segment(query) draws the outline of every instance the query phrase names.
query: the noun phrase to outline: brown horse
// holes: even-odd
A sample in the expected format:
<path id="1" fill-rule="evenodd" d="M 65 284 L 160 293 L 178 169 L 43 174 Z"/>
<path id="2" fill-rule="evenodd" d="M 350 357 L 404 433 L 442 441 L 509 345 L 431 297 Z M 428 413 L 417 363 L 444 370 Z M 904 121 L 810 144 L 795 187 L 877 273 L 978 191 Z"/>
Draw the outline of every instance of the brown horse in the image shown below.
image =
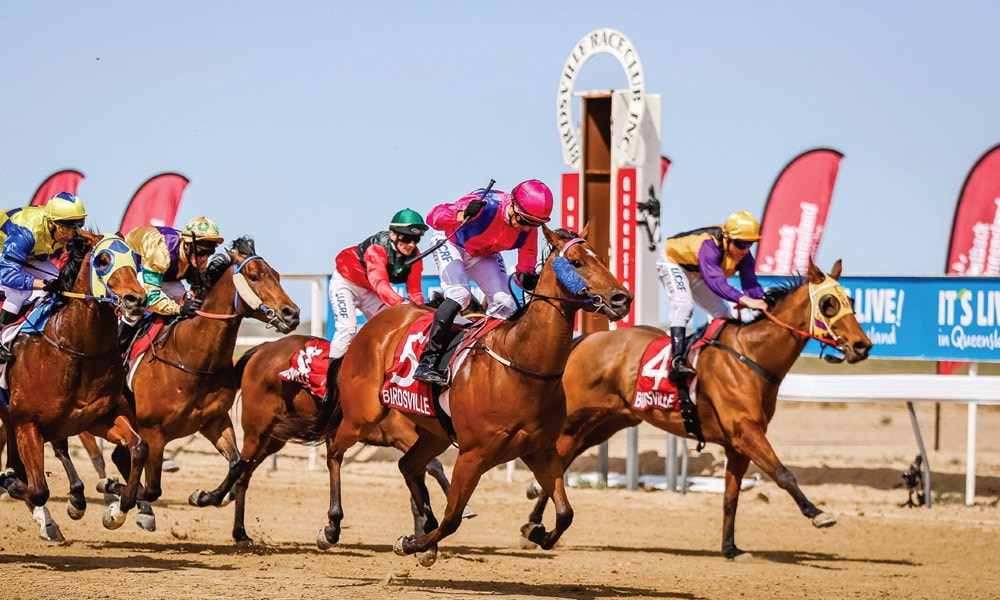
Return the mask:
<path id="1" fill-rule="evenodd" d="M 243 468 L 229 412 L 239 385 L 234 376 L 233 356 L 240 324 L 245 317 L 251 317 L 273 326 L 283 333 L 292 332 L 299 324 L 299 309 L 281 286 L 279 274 L 255 252 L 252 238 L 242 237 L 233 241 L 227 253 L 214 258 L 196 289 L 203 297 L 203 303 L 196 317 L 172 321 L 159 334 L 134 368 L 131 383 L 141 435 L 150 446 L 144 486 L 141 491 L 137 524 L 148 531 L 155 531 L 155 520 L 150 503 L 160 497 L 164 449 L 167 442 L 201 432 L 229 462 L 229 474 L 221 486 L 212 492 L 194 491 L 189 502 L 197 506 L 220 505 Z M 128 474 L 128 463 L 116 449 L 111 458 L 123 474 Z"/>
<path id="2" fill-rule="evenodd" d="M 236 378 L 241 387 L 243 442 L 241 451 L 243 471 L 237 479 L 233 489 L 235 500 L 233 537 L 239 547 L 245 547 L 254 544 L 245 529 L 246 492 L 255 469 L 269 456 L 275 454 L 286 444 L 286 440 L 275 436 L 275 429 L 288 415 L 312 419 L 320 411 L 323 400 L 314 396 L 304 385 L 281 378 L 278 373 L 287 369 L 298 352 L 309 342 L 323 340 L 314 336 L 291 335 L 281 339 L 264 343 L 248 350 L 236 363 Z M 368 445 L 390 447 L 406 452 L 417 439 L 416 425 L 397 412 L 391 412 L 362 442 Z M 426 466 L 446 495 L 451 487 L 440 461 L 436 458 Z M 470 317 L 482 313 L 485 308 L 474 297 L 462 315 Z M 433 291 L 426 305 L 433 308 L 441 303 L 443 296 L 440 291 Z M 322 534 L 317 537 L 317 544 L 322 549 L 328 549 L 330 545 Z M 467 506 L 463 513 L 464 518 L 476 517 L 476 512 Z M 415 518 L 419 517 L 417 506 L 411 505 Z"/>
<path id="3" fill-rule="evenodd" d="M 557 515 L 554 531 L 548 532 L 539 524 L 528 533 L 530 539 L 550 549 L 573 520 L 564 486 L 562 465 L 553 447 L 566 413 L 559 382 L 572 341 L 574 319 L 578 309 L 603 313 L 614 321 L 627 315 L 633 298 L 584 239 L 571 233 L 541 227 L 552 251 L 546 259 L 532 300 L 513 317 L 478 338 L 456 371 L 448 391 L 454 439 L 437 418 L 406 414 L 417 426 L 419 437 L 398 463 L 420 516 L 415 535 L 401 537 L 393 547 L 398 555 L 420 553 L 418 560 L 427 567 L 435 562 L 438 542 L 459 527 L 463 510 L 485 471 L 519 456 L 535 474 L 544 489 L 556 499 Z M 335 404 L 305 432 L 298 423 L 299 435 L 333 437 L 327 456 L 332 482 L 328 525 L 321 533 L 330 544 L 338 542 L 343 515 L 340 490 L 340 469 L 346 450 L 370 433 L 390 411 L 380 400 L 380 390 L 395 353 L 411 325 L 428 310 L 401 304 L 379 313 L 360 330 L 340 363 Z M 442 524 L 433 515 L 425 482 L 425 466 L 441 453 L 453 442 L 459 447 Z"/>
<path id="4" fill-rule="evenodd" d="M 723 446 L 726 455 L 722 553 L 727 558 L 750 557 L 734 544 L 734 527 L 741 482 L 751 460 L 793 498 L 802 513 L 818 528 L 835 525 L 835 518 L 816 507 L 801 491 L 794 477 L 778 459 L 766 437 L 767 426 L 774 414 L 779 385 L 808 342 L 814 322 L 826 326 L 826 338 L 852 363 L 865 359 L 872 345 L 856 319 L 848 295 L 836 281 L 842 271 L 839 260 L 828 277 L 810 262 L 806 280 L 796 280 L 766 293 L 773 319 L 762 315 L 750 323 L 729 320 L 714 343 L 704 347 L 697 358 L 697 376 L 692 386 L 704 440 Z M 632 405 L 644 352 L 651 342 L 666 335 L 661 329 L 637 327 L 591 334 L 581 339 L 571 353 L 562 379 L 567 405 L 567 420 L 556 445 L 564 470 L 585 450 L 609 439 L 614 433 L 645 421 L 674 435 L 689 437 L 679 411 L 660 408 L 633 410 Z M 543 490 L 528 521 L 540 523 L 549 494 Z M 658 365 L 666 370 L 667 360 Z"/>
<path id="5" fill-rule="evenodd" d="M 233 487 L 235 498 L 233 537 L 239 547 L 245 547 L 254 544 L 245 529 L 246 492 L 255 469 L 268 457 L 285 446 L 286 440 L 275 435 L 275 428 L 289 415 L 312 420 L 320 410 L 322 400 L 313 395 L 306 386 L 280 378 L 279 373 L 288 368 L 292 360 L 307 342 L 323 339 L 304 335 L 291 335 L 280 339 L 264 343 L 250 349 L 236 363 L 236 377 L 241 383 L 243 442 L 241 451 L 243 471 Z M 391 446 L 405 453 L 418 438 L 415 425 L 398 412 L 392 412 L 361 442 L 375 446 Z M 426 467 L 447 495 L 450 486 L 441 463 L 436 458 Z M 317 544 L 324 549 L 329 547 L 323 535 L 317 537 Z M 464 513 L 467 518 L 475 516 L 475 512 L 470 509 Z M 417 518 L 417 508 L 413 505 L 412 510 Z"/>
<path id="6" fill-rule="evenodd" d="M 81 230 L 70 243 L 68 259 L 57 278 L 61 307 L 53 311 L 47 322 L 29 313 L 28 324 L 41 329 L 39 335 L 19 335 L 13 346 L 14 360 L 8 367 L 10 398 L 9 407 L 0 408 L 0 415 L 7 431 L 9 468 L 0 478 L 0 484 L 14 498 L 24 500 L 40 525 L 43 539 L 62 540 L 61 532 L 45 506 L 50 493 L 45 479 L 43 445 L 46 441 L 65 444 L 66 438 L 86 431 L 118 445 L 133 472 L 126 486 L 106 481 L 99 484 L 99 490 L 121 495 L 120 502 L 111 504 L 103 516 L 103 525 L 111 530 L 120 526 L 136 501 L 140 475 L 146 459 L 147 448 L 137 432 L 136 415 L 121 393 L 125 376 L 117 345 L 118 314 L 130 322 L 138 319 L 144 311 L 146 296 L 138 277 L 138 261 L 119 236 L 103 236 Z"/>

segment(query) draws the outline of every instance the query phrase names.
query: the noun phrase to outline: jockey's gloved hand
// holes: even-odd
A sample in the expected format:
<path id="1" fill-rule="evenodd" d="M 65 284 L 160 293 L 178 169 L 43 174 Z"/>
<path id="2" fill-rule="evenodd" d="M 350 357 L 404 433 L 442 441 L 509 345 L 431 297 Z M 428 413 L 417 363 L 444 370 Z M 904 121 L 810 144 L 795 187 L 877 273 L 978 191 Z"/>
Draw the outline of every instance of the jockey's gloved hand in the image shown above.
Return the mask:
<path id="1" fill-rule="evenodd" d="M 180 316 L 183 318 L 189 318 L 195 316 L 197 310 L 201 308 L 202 303 L 202 299 L 194 297 L 191 297 L 186 299 L 180 307 Z"/>
<path id="2" fill-rule="evenodd" d="M 483 200 L 477 199 L 472 199 L 466 206 L 463 212 L 464 216 L 464 219 L 468 220 L 476 216 L 482 209 L 485 203 Z"/>
<path id="3" fill-rule="evenodd" d="M 42 289 L 47 292 L 51 293 L 55 293 L 59 287 L 59 283 L 57 279 L 48 279 L 43 282 Z"/>
<path id="4" fill-rule="evenodd" d="M 533 291 L 538 283 L 539 275 L 535 273 L 523 272 L 518 272 L 516 275 L 516 280 L 519 286 L 524 290 L 529 291 Z"/>

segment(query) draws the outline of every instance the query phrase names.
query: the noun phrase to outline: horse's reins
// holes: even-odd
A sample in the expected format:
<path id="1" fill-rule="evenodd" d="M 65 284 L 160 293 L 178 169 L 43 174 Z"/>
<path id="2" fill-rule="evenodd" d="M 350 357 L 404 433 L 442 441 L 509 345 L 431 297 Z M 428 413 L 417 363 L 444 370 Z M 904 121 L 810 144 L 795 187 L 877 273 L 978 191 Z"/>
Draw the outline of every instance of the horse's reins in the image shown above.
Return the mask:
<path id="1" fill-rule="evenodd" d="M 234 311 L 238 311 L 241 296 L 249 306 L 254 306 L 268 317 L 268 326 L 272 326 L 277 319 L 277 312 L 266 306 L 250 286 L 245 277 L 240 271 L 251 261 L 255 259 L 263 260 L 261 256 L 255 254 L 247 257 L 239 264 L 233 265 L 233 282 L 235 288 L 233 306 Z M 186 366 L 181 363 L 169 361 L 156 354 L 156 344 L 150 344 L 150 351 L 153 358 L 189 374 L 202 376 L 213 375 L 220 371 L 209 372 L 197 370 Z M 243 316 L 237 312 L 230 314 L 220 314 L 204 312 L 199 309 L 194 312 L 198 315 L 207 318 L 225 320 L 239 318 Z M 179 321 L 174 321 L 167 327 L 173 327 Z"/>
<path id="2" fill-rule="evenodd" d="M 590 294 L 585 283 L 565 256 L 566 250 L 573 245 L 586 242 L 584 238 L 577 237 L 566 242 L 552 262 L 552 267 L 559 281 L 569 291 L 577 296 L 586 294 L 587 298 L 549 296 L 535 293 L 534 291 L 523 290 L 534 299 L 554 300 L 565 303 L 597 305 L 599 311 L 603 306 L 603 301 L 599 304 L 595 299 L 594 295 Z M 497 353 L 480 339 L 475 339 L 469 349 L 479 346 L 483 348 L 486 353 L 502 365 L 526 376 L 544 381 L 553 381 L 561 378 L 563 371 L 553 374 L 542 374 L 520 366 L 505 358 Z"/>

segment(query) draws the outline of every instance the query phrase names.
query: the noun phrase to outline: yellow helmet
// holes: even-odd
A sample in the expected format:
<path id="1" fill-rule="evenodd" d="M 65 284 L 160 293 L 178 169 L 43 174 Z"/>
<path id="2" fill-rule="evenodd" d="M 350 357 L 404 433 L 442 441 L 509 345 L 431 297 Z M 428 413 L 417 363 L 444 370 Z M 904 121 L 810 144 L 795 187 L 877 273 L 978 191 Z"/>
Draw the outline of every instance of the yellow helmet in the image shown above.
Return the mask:
<path id="1" fill-rule="evenodd" d="M 756 241 L 760 239 L 760 225 L 756 218 L 750 213 L 746 211 L 738 211 L 733 213 L 727 218 L 723 227 L 724 231 L 728 237 L 735 240 Z"/>
<path id="2" fill-rule="evenodd" d="M 68 192 L 61 192 L 50 199 L 44 206 L 44 213 L 51 221 L 78 221 L 82 222 L 87 215 L 86 211 L 82 202 L 76 195 Z"/>
<path id="3" fill-rule="evenodd" d="M 187 223 L 181 233 L 181 238 L 187 242 L 193 242 L 197 241 L 212 242 L 218 244 L 224 241 L 216 224 L 211 220 L 203 216 L 190 219 Z"/>

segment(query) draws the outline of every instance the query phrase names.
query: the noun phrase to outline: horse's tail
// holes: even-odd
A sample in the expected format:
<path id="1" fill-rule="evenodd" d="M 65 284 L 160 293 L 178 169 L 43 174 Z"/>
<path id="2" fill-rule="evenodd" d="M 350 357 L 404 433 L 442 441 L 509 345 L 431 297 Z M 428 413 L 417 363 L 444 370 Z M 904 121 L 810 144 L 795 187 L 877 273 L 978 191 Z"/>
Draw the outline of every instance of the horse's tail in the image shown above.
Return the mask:
<path id="1" fill-rule="evenodd" d="M 319 403 L 319 410 L 314 416 L 284 415 L 275 425 L 271 435 L 277 438 L 298 443 L 312 443 L 334 436 L 343 418 L 343 413 L 339 396 L 338 381 L 341 359 L 330 359 L 327 375 L 326 393 Z"/>
<path id="2" fill-rule="evenodd" d="M 234 366 L 236 384 L 238 389 L 240 387 L 243 375 L 248 361 L 259 351 L 263 344 L 261 344 L 247 350 L 238 360 Z"/>

